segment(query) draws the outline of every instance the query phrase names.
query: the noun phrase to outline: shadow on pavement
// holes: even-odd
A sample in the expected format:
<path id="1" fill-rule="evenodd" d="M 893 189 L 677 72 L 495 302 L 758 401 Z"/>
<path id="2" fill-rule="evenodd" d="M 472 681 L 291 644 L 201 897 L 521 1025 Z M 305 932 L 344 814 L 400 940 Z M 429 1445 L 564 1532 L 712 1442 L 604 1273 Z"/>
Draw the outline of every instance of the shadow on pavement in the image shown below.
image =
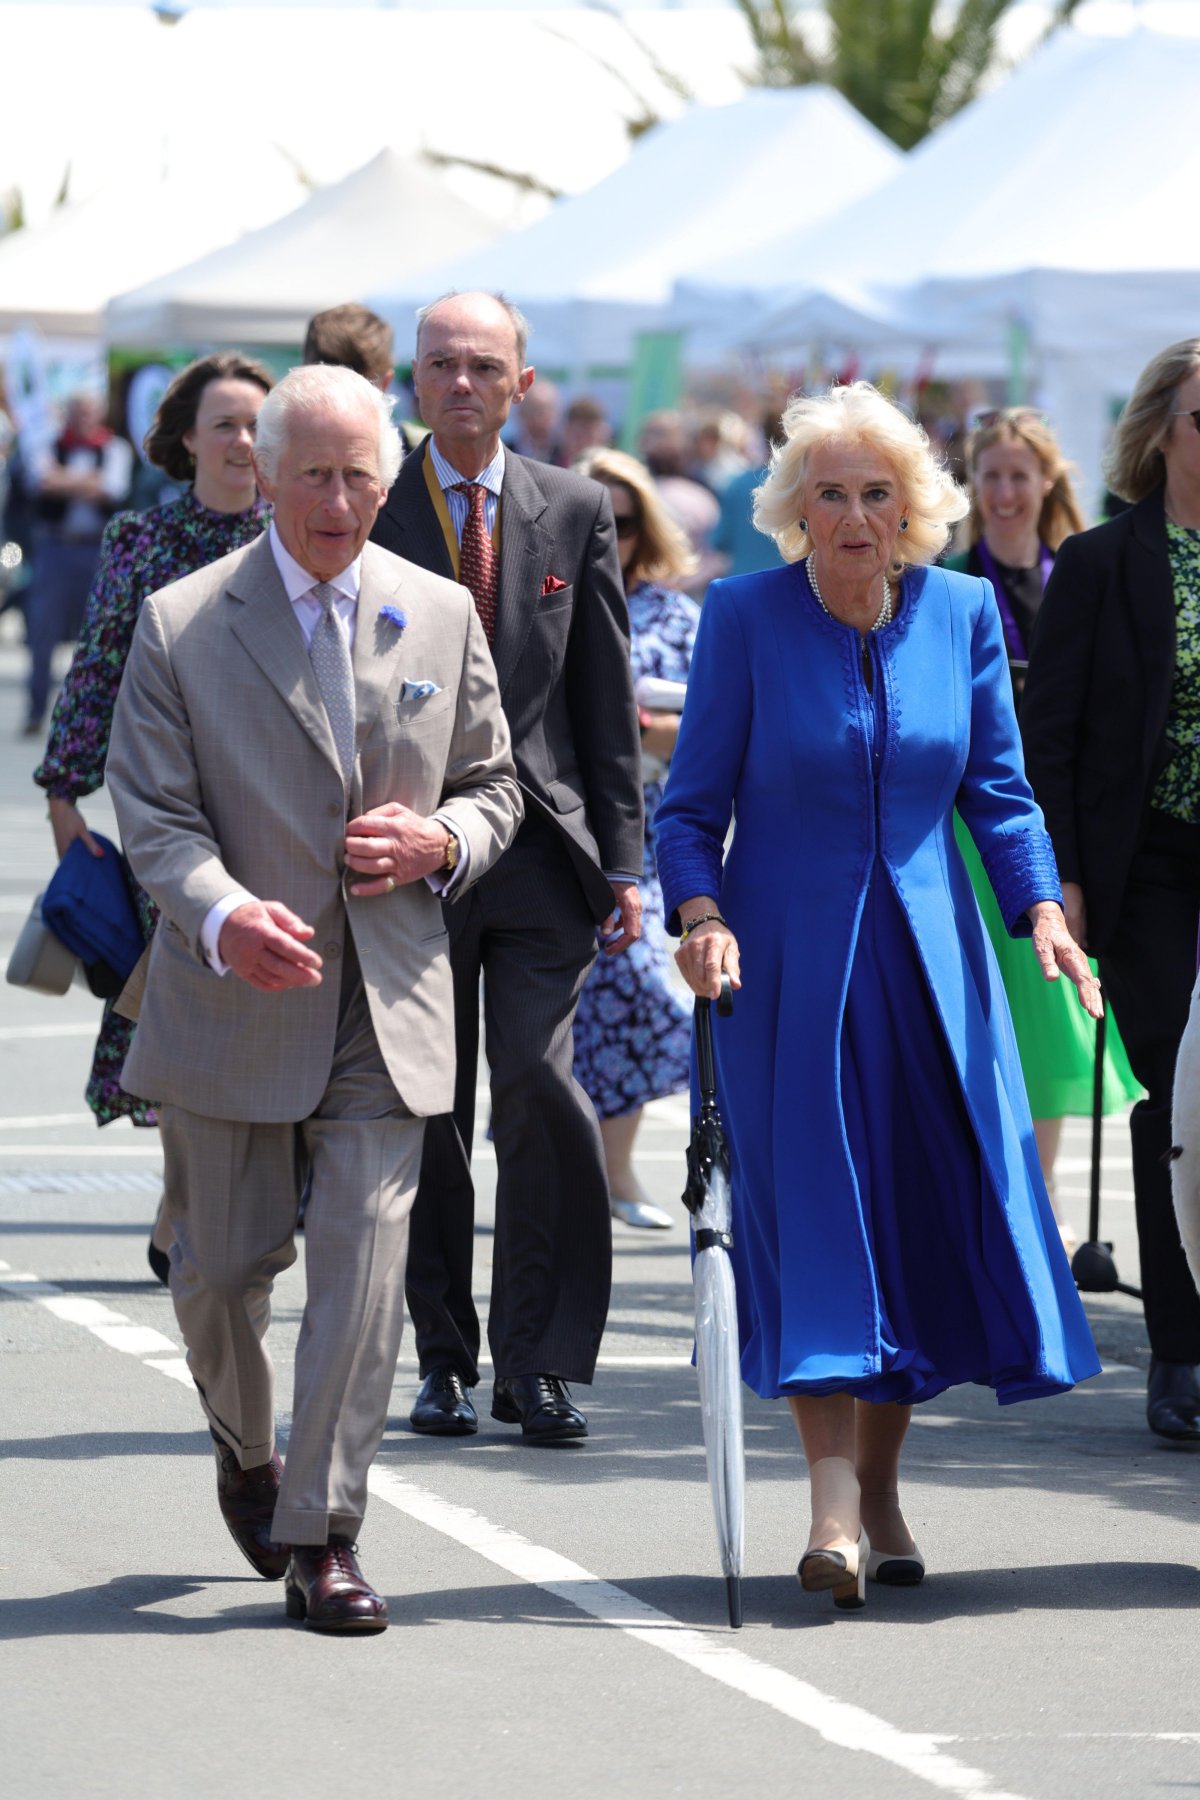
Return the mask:
<path id="1" fill-rule="evenodd" d="M 281 1585 L 275 1586 L 274 1605 L 263 1606 L 265 1583 L 233 1577 L 204 1575 L 184 1576 L 124 1575 L 95 1586 L 7 1601 L 0 1610 L 0 1641 L 57 1636 L 65 1637 L 128 1634 L 197 1636 L 232 1630 L 257 1630 L 285 1626 Z M 218 1616 L 182 1617 L 171 1613 L 147 1610 L 202 1593 L 205 1589 L 229 1583 L 245 1588 L 258 1596 L 258 1603 L 226 1609 Z"/>
<path id="2" fill-rule="evenodd" d="M 41 1460 L 98 1460 L 111 1457 L 173 1455 L 202 1456 L 207 1460 L 212 1458 L 211 1440 L 206 1430 L 170 1433 L 122 1432 L 69 1433 L 41 1438 L 3 1438 L 0 1442 L 0 1460 L 36 1459 Z"/>
<path id="3" fill-rule="evenodd" d="M 908 1439 L 903 1474 L 908 1480 L 945 1489 L 995 1492 L 1001 1506 L 1008 1491 L 1056 1493 L 1195 1523 L 1197 1463 L 1189 1447 L 1174 1446 L 1148 1432 L 1144 1422 L 1144 1389 L 1139 1372 L 1113 1373 L 1075 1395 L 999 1408 L 989 1389 L 957 1388 L 920 1408 Z M 474 1393 L 481 1426 L 476 1436 L 449 1440 L 419 1436 L 408 1427 L 406 1405 L 390 1417 L 380 1459 L 398 1473 L 439 1490 L 440 1473 L 464 1458 L 509 1469 L 512 1457 L 525 1462 L 530 1480 L 568 1480 L 575 1484 L 706 1484 L 702 1432 L 694 1371 L 684 1367 L 664 1370 L 600 1369 L 596 1388 L 573 1388 L 589 1419 L 591 1437 L 582 1442 L 536 1447 L 524 1444 L 518 1430 L 490 1420 L 490 1377 Z M 749 1489 L 765 1481 L 795 1482 L 798 1505 L 806 1506 L 806 1474 L 791 1420 L 782 1402 L 761 1400 L 745 1393 L 746 1476 Z"/>

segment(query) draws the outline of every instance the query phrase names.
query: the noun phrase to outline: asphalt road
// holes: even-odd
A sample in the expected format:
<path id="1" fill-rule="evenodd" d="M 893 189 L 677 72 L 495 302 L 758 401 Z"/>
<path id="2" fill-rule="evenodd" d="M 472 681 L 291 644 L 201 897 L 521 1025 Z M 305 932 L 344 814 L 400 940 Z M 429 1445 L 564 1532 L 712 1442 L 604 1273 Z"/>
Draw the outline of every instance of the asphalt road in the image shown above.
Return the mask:
<path id="1" fill-rule="evenodd" d="M 486 1416 L 475 1440 L 420 1441 L 405 1426 L 416 1374 L 405 1348 L 361 1547 L 365 1571 L 389 1598 L 393 1629 L 360 1643 L 322 1639 L 284 1620 L 281 1589 L 253 1579 L 228 1539 L 214 1504 L 212 1461 L 168 1297 L 149 1277 L 143 1251 L 161 1164 L 154 1138 L 119 1124 L 98 1135 L 81 1101 L 97 1005 L 80 990 L 55 1001 L 0 988 L 0 1751 L 5 1795 L 135 1799 L 264 1791 L 508 1797 L 722 1795 L 914 1798 L 939 1793 L 1053 1800 L 1200 1792 L 1198 1458 L 1161 1445 L 1143 1427 L 1146 1344 L 1137 1305 L 1119 1295 L 1088 1304 L 1106 1372 L 1069 1398 L 999 1410 L 984 1390 L 957 1390 L 919 1410 L 910 1438 L 907 1508 L 931 1572 L 916 1591 L 871 1589 L 864 1613 L 834 1617 L 826 1597 L 802 1595 L 793 1574 L 808 1526 L 802 1463 L 783 1406 L 747 1399 L 747 1626 L 736 1638 L 724 1627 L 690 1350 L 690 1283 L 679 1195 L 687 1116 L 681 1100 L 657 1105 L 644 1133 L 644 1177 L 681 1223 L 668 1235 L 617 1229 L 613 1307 L 583 1444 L 535 1452 Z M 38 749 L 18 740 L 20 657 L 0 647 L 0 953 L 6 953 L 53 859 L 42 805 L 28 778 Z M 1127 1133 L 1119 1119 L 1106 1128 L 1105 1226 L 1126 1279 L 1136 1279 Z M 303 1292 L 303 1261 L 279 1283 L 272 1334 L 285 1406 Z M 1082 1124 L 1069 1127 L 1060 1174 L 1080 1223 L 1086 1218 L 1087 1142 Z M 479 1289 L 487 1295 L 491 1168 L 480 1144 Z"/>

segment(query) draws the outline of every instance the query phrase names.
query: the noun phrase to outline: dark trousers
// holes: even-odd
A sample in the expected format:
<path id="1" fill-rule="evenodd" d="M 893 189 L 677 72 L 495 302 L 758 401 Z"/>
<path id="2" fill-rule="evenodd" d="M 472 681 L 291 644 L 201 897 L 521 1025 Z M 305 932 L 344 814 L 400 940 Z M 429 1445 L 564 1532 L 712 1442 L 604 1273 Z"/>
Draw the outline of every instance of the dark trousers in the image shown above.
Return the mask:
<path id="1" fill-rule="evenodd" d="M 525 822 L 509 852 L 460 900 L 446 907 L 455 993 L 457 1070 L 455 1114 L 428 1120 L 418 1197 L 412 1215 L 406 1290 L 423 1376 L 438 1366 L 454 1367 L 466 1383 L 478 1381 L 479 1323 L 472 1296 L 474 1193 L 468 1158 L 474 1130 L 479 1037 L 479 984 L 482 975 L 486 1053 L 491 1073 L 492 1124 L 497 1162 L 496 1222 L 488 1339 L 495 1369 L 500 1376 L 545 1373 L 584 1384 L 591 1382 L 609 1305 L 612 1248 L 608 1190 L 598 1126 L 592 1105 L 573 1076 L 573 1023 L 578 997 L 596 952 L 595 926 L 566 853 L 552 827 L 537 818 Z"/>
<path id="2" fill-rule="evenodd" d="M 1186 1262 L 1173 1209 L 1169 1165 L 1163 1160 L 1171 1145 L 1172 1090 L 1177 1049 L 1187 1021 L 1197 962 L 1197 935 L 1200 922 L 1200 829 L 1151 811 L 1132 869 L 1115 935 L 1099 962 L 1101 977 L 1135 1075 L 1148 1092 L 1131 1113 L 1133 1179 L 1146 1322 L 1152 1353 L 1161 1360 L 1200 1364 L 1200 1300 Z"/>
<path id="3" fill-rule="evenodd" d="M 81 629 L 90 587 L 98 566 L 99 541 L 74 542 L 60 539 L 51 530 L 44 528 L 38 534 L 33 567 L 33 577 L 25 602 L 27 634 L 30 654 L 28 716 L 31 723 L 41 722 L 48 704 L 53 649 L 61 642 L 73 642 Z"/>

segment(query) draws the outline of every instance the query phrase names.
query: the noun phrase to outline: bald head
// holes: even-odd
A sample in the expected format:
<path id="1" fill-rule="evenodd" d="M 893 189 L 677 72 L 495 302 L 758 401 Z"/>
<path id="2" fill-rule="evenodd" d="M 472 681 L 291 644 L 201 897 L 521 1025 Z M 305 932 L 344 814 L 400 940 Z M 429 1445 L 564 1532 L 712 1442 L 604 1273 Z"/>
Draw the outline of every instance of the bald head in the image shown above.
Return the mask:
<path id="1" fill-rule="evenodd" d="M 535 373 L 524 365 L 525 323 L 519 311 L 500 296 L 471 293 L 445 296 L 418 313 L 418 334 L 412 380 L 418 407 L 440 453 L 468 480 L 477 477 L 497 453 L 501 431 L 514 404 L 521 404 Z"/>
<path id="2" fill-rule="evenodd" d="M 501 293 L 474 292 L 450 293 L 417 310 L 416 356 L 420 356 L 423 329 L 427 321 L 436 315 L 442 320 L 448 313 L 462 329 L 497 326 L 502 330 L 505 319 L 511 331 L 515 356 L 518 368 L 524 368 L 528 349 L 529 325 L 521 311 Z"/>

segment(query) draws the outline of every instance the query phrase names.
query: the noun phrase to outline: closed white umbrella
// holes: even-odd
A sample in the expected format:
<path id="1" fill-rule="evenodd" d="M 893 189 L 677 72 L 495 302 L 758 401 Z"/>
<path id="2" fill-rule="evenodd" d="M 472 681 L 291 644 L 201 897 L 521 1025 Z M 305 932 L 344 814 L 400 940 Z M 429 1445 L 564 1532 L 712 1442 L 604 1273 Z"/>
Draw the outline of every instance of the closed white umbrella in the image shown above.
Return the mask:
<path id="1" fill-rule="evenodd" d="M 721 1563 L 725 1580 L 730 1627 L 738 1630 L 742 1626 L 741 1579 L 744 1551 L 744 1432 L 735 1285 L 729 1254 L 733 1242 L 729 1153 L 716 1101 L 710 1001 L 696 1000 L 694 1025 L 701 1104 L 687 1152 L 688 1178 L 683 1201 L 692 1215 L 694 1242 L 695 1345 L 707 1466 Z M 717 1012 L 726 1015 L 732 1011 L 731 987 L 725 976 Z"/>

